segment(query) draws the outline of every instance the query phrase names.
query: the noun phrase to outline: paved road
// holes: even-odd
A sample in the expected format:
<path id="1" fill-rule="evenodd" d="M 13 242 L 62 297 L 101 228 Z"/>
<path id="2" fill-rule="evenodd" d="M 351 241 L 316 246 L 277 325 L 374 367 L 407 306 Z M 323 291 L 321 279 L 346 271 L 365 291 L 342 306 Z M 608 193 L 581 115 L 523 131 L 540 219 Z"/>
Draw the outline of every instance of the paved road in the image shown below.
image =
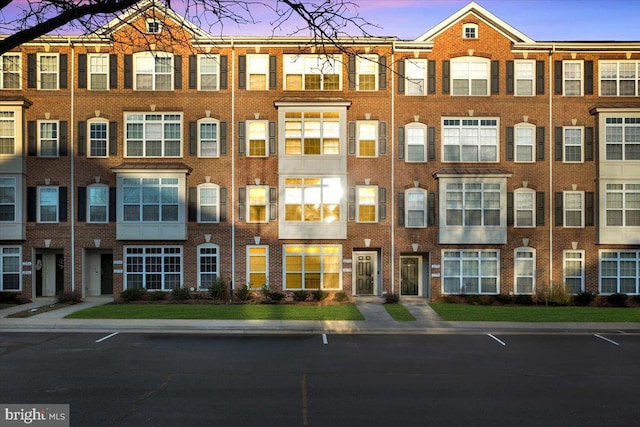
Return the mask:
<path id="1" fill-rule="evenodd" d="M 70 403 L 72 426 L 380 426 L 632 426 L 640 419 L 640 336 L 634 334 L 528 335 L 489 335 L 484 333 L 457 335 L 316 335 L 238 336 L 203 334 L 120 333 L 112 336 L 102 333 L 5 333 L 0 333 L 0 403 Z"/>

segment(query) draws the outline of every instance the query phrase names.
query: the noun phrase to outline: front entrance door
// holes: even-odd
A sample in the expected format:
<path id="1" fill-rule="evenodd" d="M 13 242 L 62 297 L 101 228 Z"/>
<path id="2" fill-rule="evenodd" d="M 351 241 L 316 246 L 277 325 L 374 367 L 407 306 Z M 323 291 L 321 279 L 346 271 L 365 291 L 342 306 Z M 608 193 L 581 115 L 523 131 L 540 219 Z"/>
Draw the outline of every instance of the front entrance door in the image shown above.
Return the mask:
<path id="1" fill-rule="evenodd" d="M 61 253 L 56 253 L 55 256 L 55 284 L 56 294 L 60 293 L 64 291 L 64 255 Z"/>
<path id="2" fill-rule="evenodd" d="M 401 295 L 419 295 L 420 273 L 420 257 L 410 256 L 412 257 L 401 257 Z"/>
<path id="3" fill-rule="evenodd" d="M 43 296 L 43 253 L 36 253 L 35 258 L 35 277 L 36 297 L 40 297 Z"/>
<path id="4" fill-rule="evenodd" d="M 374 295 L 374 288 L 377 277 L 377 268 L 376 264 L 377 256 L 377 252 L 359 252 L 355 254 L 356 261 L 355 265 L 356 269 L 355 275 L 356 285 L 356 291 L 358 295 Z"/>
<path id="5" fill-rule="evenodd" d="M 109 295 L 113 294 L 113 254 L 101 254 L 101 272 L 100 283 L 101 295 Z"/>

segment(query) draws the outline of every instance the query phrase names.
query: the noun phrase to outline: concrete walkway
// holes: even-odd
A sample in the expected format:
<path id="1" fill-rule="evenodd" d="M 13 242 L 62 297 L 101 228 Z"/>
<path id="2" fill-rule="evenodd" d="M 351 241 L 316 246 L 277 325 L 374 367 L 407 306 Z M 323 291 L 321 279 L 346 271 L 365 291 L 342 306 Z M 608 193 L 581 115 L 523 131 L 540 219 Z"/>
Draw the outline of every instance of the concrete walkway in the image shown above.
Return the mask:
<path id="1" fill-rule="evenodd" d="M 471 334 L 490 333 L 517 334 L 526 333 L 629 333 L 636 334 L 640 333 L 640 323 L 559 323 L 489 322 L 444 322 L 422 298 L 403 298 L 402 302 L 415 317 L 417 321 L 399 322 L 392 319 L 382 305 L 383 300 L 379 297 L 357 297 L 353 300 L 365 318 L 365 321 L 295 321 L 273 320 L 196 320 L 174 319 L 65 319 L 64 317 L 73 312 L 111 302 L 111 297 L 90 297 L 80 303 L 26 318 L 6 318 L 13 313 L 55 303 L 55 298 L 39 298 L 31 303 L 0 310 L 0 332 L 116 332 L 198 333 L 253 334 L 305 334 L 322 333 L 345 334 L 452 334 L 467 333 Z"/>

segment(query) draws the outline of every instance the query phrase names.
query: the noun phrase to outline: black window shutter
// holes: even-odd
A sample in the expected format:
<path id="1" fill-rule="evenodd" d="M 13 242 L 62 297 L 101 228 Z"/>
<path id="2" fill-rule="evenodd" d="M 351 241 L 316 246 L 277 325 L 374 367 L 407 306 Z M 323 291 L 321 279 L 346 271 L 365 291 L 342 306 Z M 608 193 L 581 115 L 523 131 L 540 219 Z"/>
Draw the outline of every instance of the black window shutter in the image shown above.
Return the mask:
<path id="1" fill-rule="evenodd" d="M 428 60 L 427 67 L 427 75 L 428 79 L 427 86 L 427 92 L 430 94 L 434 94 L 436 91 L 436 60 Z"/>
<path id="2" fill-rule="evenodd" d="M 436 224 L 436 193 L 430 191 L 427 195 L 427 225 L 432 226 Z"/>
<path id="3" fill-rule="evenodd" d="M 398 94 L 404 94 L 405 92 L 405 64 L 404 60 L 400 60 L 397 64 L 398 75 L 397 78 Z"/>
<path id="4" fill-rule="evenodd" d="M 59 57 L 59 61 L 60 65 L 59 70 L 59 88 L 61 89 L 65 89 L 67 88 L 68 76 L 67 60 L 68 56 L 67 54 L 60 54 Z"/>
<path id="5" fill-rule="evenodd" d="M 397 155 L 399 160 L 404 160 L 405 156 L 405 131 L 404 127 L 400 126 L 399 128 L 398 126 L 398 135 L 397 148 L 398 150 Z"/>
<path id="6" fill-rule="evenodd" d="M 189 71 L 188 78 L 188 89 L 197 89 L 197 57 L 194 55 L 189 55 L 188 62 Z"/>
<path id="7" fill-rule="evenodd" d="M 241 221 L 245 221 L 246 207 L 246 188 L 244 187 L 239 187 L 238 190 L 238 220 Z"/>
<path id="8" fill-rule="evenodd" d="M 117 89 L 118 87 L 118 58 L 117 54 L 111 54 L 110 57 L 110 66 L 109 85 L 111 89 Z"/>
<path id="9" fill-rule="evenodd" d="M 405 224 L 405 218 L 404 203 L 405 197 L 404 193 L 398 193 L 397 196 L 397 218 L 398 226 L 404 226 Z"/>
<path id="10" fill-rule="evenodd" d="M 77 150 L 78 156 L 84 156 L 86 153 L 86 121 L 78 121 L 78 128 L 77 132 L 78 136 L 77 141 Z"/>
<path id="11" fill-rule="evenodd" d="M 584 95 L 592 95 L 594 92 L 594 78 L 593 65 L 593 61 L 584 61 L 584 73 L 585 77 L 584 82 Z"/>
<path id="12" fill-rule="evenodd" d="M 36 88 L 37 82 L 37 59 L 36 54 L 27 54 L 27 88 Z"/>
<path id="13" fill-rule="evenodd" d="M 228 87 L 228 57 L 225 55 L 221 55 L 220 58 L 220 89 L 227 89 Z"/>
<path id="14" fill-rule="evenodd" d="M 563 91 L 563 65 L 562 61 L 555 61 L 554 66 L 554 93 L 557 95 L 562 95 Z"/>
<path id="15" fill-rule="evenodd" d="M 67 136 L 68 130 L 67 121 L 59 121 L 59 156 L 68 156 L 68 140 Z"/>
<path id="16" fill-rule="evenodd" d="M 378 221 L 381 221 L 386 220 L 387 202 L 387 189 L 381 186 L 378 190 Z"/>
<path id="17" fill-rule="evenodd" d="M 348 58 L 348 88 L 352 90 L 356 89 L 356 57 L 353 55 L 349 55 Z"/>
<path id="18" fill-rule="evenodd" d="M 353 222 L 356 218 L 356 189 L 353 187 L 349 187 L 348 190 L 348 220 Z"/>
<path id="19" fill-rule="evenodd" d="M 540 226 L 544 226 L 545 222 L 545 192 L 536 192 L 536 207 L 537 211 L 536 216 L 536 223 Z"/>
<path id="20" fill-rule="evenodd" d="M 545 91 L 545 61 L 536 61 L 536 91 L 538 95 L 544 95 Z"/>
<path id="21" fill-rule="evenodd" d="M 448 60 L 444 60 L 442 64 L 442 90 L 443 94 L 449 94 L 450 92 L 450 61 Z"/>
<path id="22" fill-rule="evenodd" d="M 131 89 L 133 85 L 133 59 L 131 54 L 124 54 L 124 89 Z"/>
<path id="23" fill-rule="evenodd" d="M 116 209 L 117 204 L 116 201 L 117 190 L 116 187 L 109 187 L 109 221 L 112 222 L 116 222 L 117 218 Z"/>
<path id="24" fill-rule="evenodd" d="M 348 122 L 348 154 L 351 155 L 355 155 L 356 153 L 356 122 L 352 121 Z"/>
<path id="25" fill-rule="evenodd" d="M 196 155 L 197 153 L 197 122 L 193 121 L 189 121 L 189 154 L 192 155 Z"/>
<path id="26" fill-rule="evenodd" d="M 269 190 L 269 205 L 270 211 L 269 220 L 274 222 L 277 218 L 277 188 L 275 187 L 270 187 Z"/>
<path id="27" fill-rule="evenodd" d="M 220 204 L 219 206 L 220 216 L 219 221 L 222 222 L 226 222 L 227 220 L 227 188 L 223 187 L 221 187 L 219 193 Z"/>
<path id="28" fill-rule="evenodd" d="M 246 60 L 246 55 L 239 55 L 238 58 L 238 88 L 241 89 L 246 89 L 247 85 Z"/>
<path id="29" fill-rule="evenodd" d="M 436 160 L 436 148 L 435 127 L 431 126 L 427 128 L 427 136 L 428 160 Z"/>
<path id="30" fill-rule="evenodd" d="M 594 161 L 594 127 L 585 127 L 585 161 Z"/>
<path id="31" fill-rule="evenodd" d="M 87 54 L 78 54 L 78 88 L 83 88 L 81 89 L 87 88 Z"/>
<path id="32" fill-rule="evenodd" d="M 269 123 L 269 154 L 272 155 L 278 154 L 277 153 L 276 126 L 276 122 L 272 121 L 270 122 Z"/>
<path id="33" fill-rule="evenodd" d="M 558 226 L 563 226 L 563 193 L 561 192 L 556 192 L 555 195 L 555 225 Z"/>
<path id="34" fill-rule="evenodd" d="M 37 195 L 37 187 L 27 187 L 27 222 L 35 222 L 37 219 L 37 208 L 38 204 Z"/>
<path id="35" fill-rule="evenodd" d="M 86 222 L 86 218 L 87 208 L 86 203 L 87 201 L 86 196 L 87 192 L 87 188 L 83 186 L 79 186 L 77 196 L 78 197 L 77 204 L 77 222 Z"/>
<path id="36" fill-rule="evenodd" d="M 198 190 L 197 187 L 189 187 L 188 213 L 188 222 L 196 222 L 198 218 L 198 203 L 197 194 Z"/>
<path id="37" fill-rule="evenodd" d="M 109 155 L 115 156 L 118 152 L 117 148 L 117 133 L 118 123 L 115 121 L 110 121 L 109 124 Z"/>
<path id="38" fill-rule="evenodd" d="M 378 83 L 379 89 L 386 89 L 387 87 L 387 59 L 384 55 L 379 57 L 378 66 Z"/>
<path id="39" fill-rule="evenodd" d="M 563 128 L 561 127 L 555 127 L 555 160 L 558 161 L 562 161 L 563 157 Z"/>
<path id="40" fill-rule="evenodd" d="M 514 94 L 514 61 L 506 61 L 506 93 L 509 94 Z"/>
<path id="41" fill-rule="evenodd" d="M 507 226 L 513 226 L 514 224 L 514 193 L 512 192 L 507 192 Z"/>
<path id="42" fill-rule="evenodd" d="M 537 145 L 536 152 L 537 160 L 542 161 L 545 159 L 545 128 L 543 127 L 537 127 L 536 130 Z"/>
<path id="43" fill-rule="evenodd" d="M 67 222 L 67 187 L 59 187 L 58 189 L 59 203 L 59 222 Z"/>
<path id="44" fill-rule="evenodd" d="M 246 128 L 245 121 L 242 121 L 238 122 L 238 153 L 241 155 L 245 155 L 246 149 Z"/>
<path id="45" fill-rule="evenodd" d="M 499 94 L 499 79 L 500 63 L 498 60 L 495 60 L 491 61 L 491 93 L 494 94 Z"/>
<path id="46" fill-rule="evenodd" d="M 174 58 L 174 89 L 178 90 L 183 88 L 182 87 L 182 56 L 180 55 L 175 55 Z"/>
<path id="47" fill-rule="evenodd" d="M 28 121 L 27 126 L 28 151 L 28 156 L 37 156 L 37 121 Z"/>
<path id="48" fill-rule="evenodd" d="M 387 155 L 387 122 L 381 120 L 378 124 L 378 141 L 379 145 L 378 154 L 381 155 Z"/>
<path id="49" fill-rule="evenodd" d="M 220 155 L 226 155 L 227 153 L 227 122 L 220 122 L 220 128 L 219 137 L 220 141 L 219 145 Z"/>
<path id="50" fill-rule="evenodd" d="M 506 130 L 506 160 L 511 161 L 515 160 L 514 159 L 514 128 L 512 127 L 507 127 Z"/>
<path id="51" fill-rule="evenodd" d="M 269 89 L 276 89 L 277 87 L 277 58 L 275 55 L 271 55 L 270 57 L 269 55 Z"/>
<path id="52" fill-rule="evenodd" d="M 594 226 L 594 216 L 595 218 L 594 212 L 595 198 L 593 192 L 585 192 L 585 205 L 586 209 L 585 214 L 585 226 Z"/>

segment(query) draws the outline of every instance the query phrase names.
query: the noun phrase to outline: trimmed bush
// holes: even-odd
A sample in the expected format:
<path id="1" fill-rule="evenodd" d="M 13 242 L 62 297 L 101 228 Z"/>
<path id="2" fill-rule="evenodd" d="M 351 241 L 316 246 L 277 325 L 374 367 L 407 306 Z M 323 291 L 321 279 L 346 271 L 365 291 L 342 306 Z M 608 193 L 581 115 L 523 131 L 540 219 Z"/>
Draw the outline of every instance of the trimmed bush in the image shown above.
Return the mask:
<path id="1" fill-rule="evenodd" d="M 615 293 L 606 296 L 606 300 L 608 304 L 614 307 L 625 307 L 626 305 L 627 295 L 623 293 Z"/>
<path id="2" fill-rule="evenodd" d="M 506 294 L 499 294 L 494 296 L 495 301 L 500 304 L 505 305 L 512 304 L 514 303 L 516 298 L 510 295 Z"/>
<path id="3" fill-rule="evenodd" d="M 553 306 L 565 306 L 572 302 L 572 296 L 567 291 L 565 285 L 557 285 L 550 288 L 546 287 L 538 290 L 536 296 L 538 304 L 545 304 Z"/>
<path id="4" fill-rule="evenodd" d="M 533 300 L 533 296 L 531 295 L 517 295 L 514 300 L 513 300 L 515 304 L 524 305 L 532 305 L 534 301 Z"/>
<path id="5" fill-rule="evenodd" d="M 190 299 L 190 292 L 189 288 L 176 288 L 171 291 L 171 295 L 174 300 L 186 300 Z"/>
<path id="6" fill-rule="evenodd" d="M 229 300 L 230 296 L 229 291 L 229 287 L 222 278 L 217 278 L 213 284 L 209 288 L 209 292 L 212 299 L 221 301 L 225 301 Z"/>
<path id="7" fill-rule="evenodd" d="M 493 299 L 488 295 L 479 295 L 473 294 L 475 295 L 467 295 L 464 297 L 466 301 L 467 304 L 472 305 L 492 305 L 493 301 Z"/>
<path id="8" fill-rule="evenodd" d="M 164 291 L 156 291 L 152 292 L 148 292 L 147 295 L 149 300 L 152 301 L 161 301 L 166 299 L 168 295 L 168 292 Z"/>
<path id="9" fill-rule="evenodd" d="M 23 296 L 19 293 L 11 292 L 0 292 L 0 303 L 15 304 L 25 304 L 31 302 L 30 299 Z"/>
<path id="10" fill-rule="evenodd" d="M 254 291 L 250 290 L 247 286 L 248 285 L 243 285 L 239 288 L 234 290 L 234 293 L 237 298 L 241 301 L 248 301 L 252 299 L 254 295 Z"/>
<path id="11" fill-rule="evenodd" d="M 314 301 L 318 301 L 319 302 L 325 300 L 328 296 L 329 295 L 328 292 L 319 289 L 311 292 L 312 298 Z"/>
<path id="12" fill-rule="evenodd" d="M 74 304 L 82 302 L 81 294 L 77 291 L 72 292 L 68 291 L 63 291 L 65 292 L 59 292 L 56 296 L 58 304 L 59 303 L 63 303 Z"/>
<path id="13" fill-rule="evenodd" d="M 120 300 L 126 302 L 131 302 L 135 301 L 146 300 L 148 296 L 146 289 L 139 288 L 137 289 L 129 289 L 125 290 L 120 293 Z"/>
<path id="14" fill-rule="evenodd" d="M 294 301 L 301 302 L 305 301 L 309 298 L 309 294 L 307 291 L 303 290 L 298 290 L 293 292 L 293 297 Z"/>
<path id="15" fill-rule="evenodd" d="M 338 292 L 334 295 L 333 300 L 334 301 L 340 303 L 348 302 L 350 299 L 348 295 L 344 292 Z"/>
<path id="16" fill-rule="evenodd" d="M 385 304 L 392 304 L 399 303 L 399 295 L 394 293 L 385 293 L 384 296 Z"/>
<path id="17" fill-rule="evenodd" d="M 282 292 L 276 291 L 270 291 L 268 295 L 269 299 L 274 302 L 279 302 L 283 300 L 286 296 L 286 294 Z"/>
<path id="18" fill-rule="evenodd" d="M 595 294 L 594 294 L 590 292 L 579 292 L 579 293 L 573 296 L 573 303 L 578 306 L 586 306 L 590 305 L 595 298 Z"/>

